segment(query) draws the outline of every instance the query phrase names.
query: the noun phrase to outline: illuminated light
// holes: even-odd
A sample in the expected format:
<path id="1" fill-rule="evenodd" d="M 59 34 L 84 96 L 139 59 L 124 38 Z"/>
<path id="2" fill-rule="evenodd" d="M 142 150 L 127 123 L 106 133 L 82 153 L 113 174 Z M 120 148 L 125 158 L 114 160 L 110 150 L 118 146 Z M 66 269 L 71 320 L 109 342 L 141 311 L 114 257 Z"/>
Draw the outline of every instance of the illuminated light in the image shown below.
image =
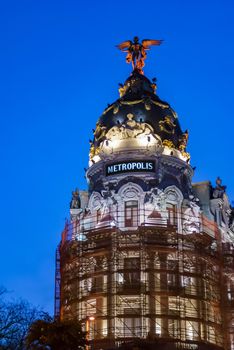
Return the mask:
<path id="1" fill-rule="evenodd" d="M 95 319 L 95 317 L 94 316 L 90 316 L 89 319 L 90 321 L 94 321 Z"/>

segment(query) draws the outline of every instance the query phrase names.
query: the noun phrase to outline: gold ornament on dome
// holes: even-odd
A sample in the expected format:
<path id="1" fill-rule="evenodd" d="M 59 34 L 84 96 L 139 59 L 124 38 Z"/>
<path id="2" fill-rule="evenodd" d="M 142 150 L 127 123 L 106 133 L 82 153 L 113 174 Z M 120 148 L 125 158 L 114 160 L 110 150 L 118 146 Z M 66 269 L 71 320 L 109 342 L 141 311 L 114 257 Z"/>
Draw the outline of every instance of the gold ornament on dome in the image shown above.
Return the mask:
<path id="1" fill-rule="evenodd" d="M 94 142 L 90 142 L 90 148 L 89 157 L 91 161 L 94 157 L 95 156 L 99 155 L 100 151 L 100 147 L 94 147 L 96 146 L 92 143 Z"/>
<path id="2" fill-rule="evenodd" d="M 123 105 L 133 105 L 138 104 L 144 101 L 144 99 L 139 99 L 141 100 L 129 101 L 121 101 L 119 102 Z"/>
<path id="3" fill-rule="evenodd" d="M 172 112 L 174 118 L 177 119 L 178 119 L 178 116 L 176 112 L 171 108 L 171 112 Z"/>
<path id="4" fill-rule="evenodd" d="M 117 102 L 113 105 L 113 114 L 117 114 L 119 111 L 120 104 Z"/>
<path id="5" fill-rule="evenodd" d="M 142 68 L 143 68 L 145 64 L 144 62 L 147 56 L 146 50 L 147 52 L 150 48 L 150 46 L 157 45 L 161 45 L 162 41 L 162 40 L 143 39 L 141 43 L 140 44 L 138 36 L 134 37 L 133 41 L 129 40 L 121 43 L 116 47 L 122 51 L 127 53 L 126 60 L 127 63 L 132 63 L 133 70 L 137 70 L 140 74 L 144 74 Z"/>
<path id="6" fill-rule="evenodd" d="M 176 126 L 171 119 L 171 117 L 169 116 L 165 116 L 164 120 L 160 121 L 159 124 L 160 130 L 165 132 L 169 134 L 174 134 L 174 130 Z"/>
<path id="7" fill-rule="evenodd" d="M 98 141 L 104 138 L 106 134 L 106 127 L 101 125 L 99 122 L 97 122 L 95 131 L 94 132 L 94 136 L 96 141 Z"/>
<path id="8" fill-rule="evenodd" d="M 163 109 L 170 109 L 170 106 L 168 105 L 166 105 L 157 101 L 152 100 L 152 103 L 156 105 L 157 106 L 161 107 Z"/>
<path id="9" fill-rule="evenodd" d="M 175 148 L 175 147 L 174 143 L 170 140 L 165 139 L 162 144 L 162 145 L 167 147 L 171 149 Z"/>
<path id="10" fill-rule="evenodd" d="M 128 101 L 118 100 L 118 102 L 117 104 L 115 103 L 110 106 L 109 106 L 104 110 L 103 115 L 104 115 L 113 109 L 113 114 L 114 114 L 118 113 L 119 107 L 122 105 L 126 105 L 130 106 L 139 104 L 140 103 L 145 103 L 145 99 L 139 99 L 141 100 Z M 149 103 L 152 104 L 153 104 L 163 109 L 170 109 L 175 119 L 177 118 L 177 116 L 175 112 L 171 109 L 169 105 L 166 105 L 157 101 L 155 101 L 149 97 L 147 100 L 147 108 L 145 109 L 149 108 Z"/>
<path id="11" fill-rule="evenodd" d="M 104 115 L 109 111 L 114 108 L 114 105 L 111 105 L 109 106 L 104 110 L 103 115 Z"/>
<path id="12" fill-rule="evenodd" d="M 118 89 L 120 97 L 122 97 L 126 92 L 126 88 L 123 84 L 119 84 L 119 89 Z"/>
<path id="13" fill-rule="evenodd" d="M 187 158 L 188 162 L 189 161 L 191 157 L 189 153 L 187 152 L 182 151 L 181 153 L 184 158 Z"/>
<path id="14" fill-rule="evenodd" d="M 150 98 L 146 98 L 144 102 L 145 109 L 147 110 L 151 110 L 151 99 Z"/>
<path id="15" fill-rule="evenodd" d="M 187 130 L 182 134 L 182 135 L 179 140 L 179 145 L 178 149 L 182 152 L 183 152 L 187 149 L 186 148 L 188 141 L 189 134 Z"/>
<path id="16" fill-rule="evenodd" d="M 128 120 L 132 121 L 132 120 L 134 117 L 135 116 L 131 113 L 127 114 L 127 116 Z M 135 121 L 135 123 L 136 123 L 136 122 Z"/>
<path id="17" fill-rule="evenodd" d="M 95 155 L 95 147 L 93 143 L 90 143 L 90 149 L 89 156 L 91 160 Z"/>

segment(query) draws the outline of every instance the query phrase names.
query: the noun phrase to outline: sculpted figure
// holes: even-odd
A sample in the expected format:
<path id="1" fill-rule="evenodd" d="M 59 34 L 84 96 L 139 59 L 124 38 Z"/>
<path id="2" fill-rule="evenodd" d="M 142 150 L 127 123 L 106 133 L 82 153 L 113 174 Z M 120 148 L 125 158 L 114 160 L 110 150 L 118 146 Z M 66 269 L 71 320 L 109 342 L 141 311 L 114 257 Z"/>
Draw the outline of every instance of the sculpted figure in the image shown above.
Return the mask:
<path id="1" fill-rule="evenodd" d="M 200 231 L 200 210 L 199 206 L 195 203 L 190 201 L 189 206 L 184 212 L 184 216 L 183 225 L 185 233 L 199 233 Z"/>
<path id="2" fill-rule="evenodd" d="M 97 141 L 105 137 L 106 133 L 106 127 L 104 126 L 100 126 L 102 125 L 98 122 L 97 121 L 96 128 L 96 129 L 94 133 L 95 138 Z"/>
<path id="3" fill-rule="evenodd" d="M 182 135 L 179 141 L 179 150 L 182 152 L 184 152 L 186 148 L 188 140 L 188 136 L 189 136 L 188 130 L 186 130 Z"/>
<path id="4" fill-rule="evenodd" d="M 148 124 L 146 123 L 138 122 L 134 120 L 134 115 L 130 112 L 127 116 L 127 120 L 125 124 L 120 124 L 120 126 L 113 126 L 106 134 L 106 139 L 113 140 L 117 139 L 120 140 L 131 138 L 135 138 L 140 137 L 143 135 L 147 136 L 150 135 L 154 135 L 154 138 L 155 137 L 153 128 Z"/>
<path id="5" fill-rule="evenodd" d="M 121 136 L 120 131 L 120 127 L 116 126 L 113 126 L 108 132 L 106 135 L 107 139 L 114 140 L 114 139 L 118 139 L 122 138 L 119 136 Z"/>
<path id="6" fill-rule="evenodd" d="M 105 221 L 105 217 L 109 222 L 111 219 L 111 217 L 114 221 L 116 218 L 116 214 L 117 202 L 114 190 L 105 190 L 107 191 L 102 191 L 102 195 L 103 197 L 101 201 L 100 215 L 100 219 L 104 221 Z"/>
<path id="7" fill-rule="evenodd" d="M 213 192 L 213 197 L 215 198 L 219 198 L 223 199 L 224 194 L 226 190 L 226 186 L 224 186 L 222 185 L 222 181 L 220 177 L 217 177 L 216 182 L 216 186 Z"/>
<path id="8" fill-rule="evenodd" d="M 147 195 L 145 199 L 145 207 L 147 215 L 149 219 L 154 217 L 156 212 L 161 219 L 161 220 L 165 220 L 165 223 L 168 218 L 168 213 L 166 205 L 166 196 L 164 193 L 164 192 L 157 190 L 153 190 L 152 193 L 148 194 Z"/>
<path id="9" fill-rule="evenodd" d="M 78 189 L 76 189 L 76 190 L 72 192 L 72 199 L 70 203 L 70 209 L 80 209 L 81 204 L 80 197 Z"/>
<path id="10" fill-rule="evenodd" d="M 230 207 L 230 206 L 227 194 L 225 193 L 224 193 L 222 198 L 223 200 L 222 208 L 220 209 L 222 209 L 221 214 L 222 212 L 222 219 L 226 226 L 227 227 L 229 226 L 230 218 L 232 211 Z M 222 186 L 225 187 L 226 189 L 226 186 Z"/>
<path id="11" fill-rule="evenodd" d="M 142 74 L 143 74 L 142 68 L 143 68 L 145 64 L 144 63 L 145 60 L 147 55 L 146 51 L 150 49 L 150 46 L 155 45 L 161 45 L 162 41 L 163 40 L 158 40 L 144 39 L 140 44 L 139 39 L 137 36 L 133 38 L 133 41 L 129 40 L 121 43 L 116 47 L 122 51 L 127 53 L 126 60 L 127 63 L 132 63 L 133 70 L 136 69 Z"/>

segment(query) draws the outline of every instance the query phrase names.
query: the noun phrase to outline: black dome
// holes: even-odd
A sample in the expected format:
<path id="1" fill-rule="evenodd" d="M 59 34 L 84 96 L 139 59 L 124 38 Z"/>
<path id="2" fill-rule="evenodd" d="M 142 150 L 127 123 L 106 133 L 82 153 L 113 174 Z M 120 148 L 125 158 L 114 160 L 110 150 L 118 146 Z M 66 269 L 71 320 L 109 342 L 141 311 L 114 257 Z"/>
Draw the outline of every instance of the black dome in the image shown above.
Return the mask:
<path id="1" fill-rule="evenodd" d="M 167 102 L 161 101 L 154 91 L 157 85 L 143 75 L 134 70 L 130 77 L 126 80 L 125 84 L 120 86 L 120 92 L 121 98 L 106 108 L 102 115 L 99 119 L 98 123 L 101 128 L 105 128 L 106 132 L 114 126 L 118 126 L 127 121 L 127 115 L 130 113 L 134 115 L 134 119 L 138 122 L 147 123 L 153 127 L 155 133 L 161 137 L 162 141 L 167 140 L 171 141 L 177 149 L 183 134 L 180 127 L 176 114 Z M 100 137 L 98 140 L 94 140 L 95 145 L 98 146 L 102 140 Z"/>

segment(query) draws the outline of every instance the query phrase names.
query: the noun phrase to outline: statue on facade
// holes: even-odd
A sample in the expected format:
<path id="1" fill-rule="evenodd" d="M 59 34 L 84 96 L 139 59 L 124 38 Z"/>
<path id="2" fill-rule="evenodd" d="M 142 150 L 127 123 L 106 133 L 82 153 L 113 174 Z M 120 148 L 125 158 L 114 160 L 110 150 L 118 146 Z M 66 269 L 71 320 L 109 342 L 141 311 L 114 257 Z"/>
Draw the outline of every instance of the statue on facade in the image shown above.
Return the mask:
<path id="1" fill-rule="evenodd" d="M 139 39 L 137 36 L 133 38 L 133 41 L 129 40 L 121 43 L 116 47 L 122 51 L 127 53 L 126 60 L 127 63 L 132 63 L 133 70 L 137 69 L 142 75 L 143 73 L 142 68 L 143 68 L 145 64 L 144 63 L 145 60 L 147 55 L 146 51 L 150 49 L 150 46 L 155 45 L 160 45 L 162 42 L 162 40 L 158 40 L 144 39 L 140 44 Z"/>
<path id="2" fill-rule="evenodd" d="M 187 129 L 182 135 L 179 140 L 179 149 L 181 152 L 185 152 L 188 141 L 189 134 Z"/>
<path id="3" fill-rule="evenodd" d="M 183 217 L 183 224 L 184 232 L 187 234 L 195 233 L 199 233 L 200 231 L 200 224 L 201 226 L 200 220 L 201 222 L 200 215 L 200 207 L 195 203 L 191 201 L 190 201 L 187 208 L 185 209 Z"/>
<path id="4" fill-rule="evenodd" d="M 78 189 L 74 190 L 76 191 L 72 191 L 72 199 L 70 203 L 70 209 L 80 209 L 81 205 L 80 197 Z"/>
<path id="5" fill-rule="evenodd" d="M 213 191 L 213 198 L 218 199 L 216 198 L 220 198 L 223 199 L 225 191 L 226 191 L 226 186 L 224 186 L 222 185 L 222 181 L 220 177 L 217 177 L 216 182 L 216 186 Z"/>

